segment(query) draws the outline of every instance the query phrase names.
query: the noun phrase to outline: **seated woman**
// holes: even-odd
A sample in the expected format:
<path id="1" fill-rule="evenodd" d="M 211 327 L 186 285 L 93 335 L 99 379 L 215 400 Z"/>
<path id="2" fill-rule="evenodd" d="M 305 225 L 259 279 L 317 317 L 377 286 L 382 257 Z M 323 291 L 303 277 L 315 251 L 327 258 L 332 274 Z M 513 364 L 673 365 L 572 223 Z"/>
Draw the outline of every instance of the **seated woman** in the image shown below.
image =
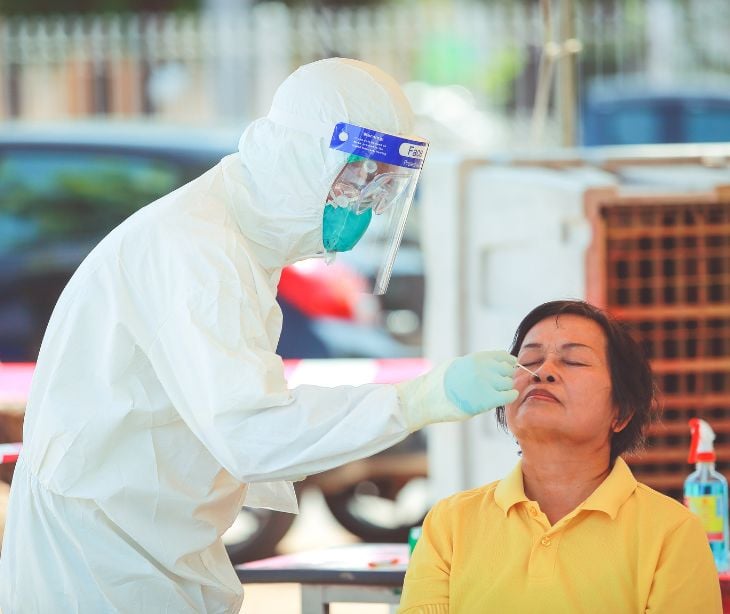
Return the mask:
<path id="1" fill-rule="evenodd" d="M 675 613 L 722 612 L 718 576 L 701 522 L 681 504 L 636 481 L 620 454 L 638 449 L 656 408 L 655 390 L 649 365 L 638 345 L 621 326 L 598 309 L 581 301 L 556 301 L 543 304 L 528 314 L 518 327 L 511 352 L 537 376 L 518 370 L 513 377 L 520 396 L 513 403 L 497 410 L 497 420 L 513 434 L 521 449 L 521 460 L 507 478 L 450 497 L 437 503 L 427 516 L 406 576 L 399 614 L 556 613 L 582 612 L 619 614 L 645 612 Z"/>

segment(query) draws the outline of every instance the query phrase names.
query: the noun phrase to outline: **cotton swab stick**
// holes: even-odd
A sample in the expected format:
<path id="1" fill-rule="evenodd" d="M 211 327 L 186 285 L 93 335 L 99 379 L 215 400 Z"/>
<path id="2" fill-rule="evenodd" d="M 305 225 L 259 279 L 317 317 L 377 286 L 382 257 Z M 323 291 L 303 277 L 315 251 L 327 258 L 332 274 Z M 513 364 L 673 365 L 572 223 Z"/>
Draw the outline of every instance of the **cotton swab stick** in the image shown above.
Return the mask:
<path id="1" fill-rule="evenodd" d="M 535 372 L 531 370 L 519 363 L 516 363 L 517 366 L 530 374 L 534 377 L 537 377 L 539 380 L 539 375 Z"/>

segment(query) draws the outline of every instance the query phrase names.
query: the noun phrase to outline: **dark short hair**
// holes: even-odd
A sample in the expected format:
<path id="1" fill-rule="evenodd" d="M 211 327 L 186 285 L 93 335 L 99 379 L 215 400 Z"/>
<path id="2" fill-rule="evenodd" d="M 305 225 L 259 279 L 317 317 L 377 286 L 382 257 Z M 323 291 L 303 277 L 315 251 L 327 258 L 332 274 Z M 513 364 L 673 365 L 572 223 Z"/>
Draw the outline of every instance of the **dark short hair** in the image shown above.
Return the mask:
<path id="1" fill-rule="evenodd" d="M 620 454 L 639 451 L 644 445 L 646 428 L 658 417 L 659 409 L 657 398 L 657 390 L 649 362 L 642 348 L 634 339 L 625 326 L 600 309 L 584 301 L 576 300 L 561 300 L 543 303 L 526 315 L 517 328 L 510 351 L 513 356 L 517 355 L 528 332 L 538 323 L 552 316 L 557 320 L 561 315 L 576 315 L 596 322 L 604 332 L 611 380 L 612 401 L 618 407 L 618 422 L 629 421 L 624 429 L 612 435 L 611 444 L 611 464 Z M 508 430 L 504 405 L 497 408 L 496 415 L 498 423 L 503 429 Z"/>

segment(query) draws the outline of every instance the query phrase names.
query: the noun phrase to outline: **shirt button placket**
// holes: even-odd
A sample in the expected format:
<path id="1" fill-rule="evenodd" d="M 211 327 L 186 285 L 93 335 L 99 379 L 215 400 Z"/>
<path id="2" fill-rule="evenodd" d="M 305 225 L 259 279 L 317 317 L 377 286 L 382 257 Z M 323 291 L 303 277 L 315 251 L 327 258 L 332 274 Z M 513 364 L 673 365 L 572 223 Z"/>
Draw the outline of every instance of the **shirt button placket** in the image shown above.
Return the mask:
<path id="1" fill-rule="evenodd" d="M 559 533 L 544 533 L 541 535 L 538 534 L 537 539 L 532 549 L 529 565 L 529 576 L 531 581 L 546 581 L 553 577 L 558 551 Z"/>

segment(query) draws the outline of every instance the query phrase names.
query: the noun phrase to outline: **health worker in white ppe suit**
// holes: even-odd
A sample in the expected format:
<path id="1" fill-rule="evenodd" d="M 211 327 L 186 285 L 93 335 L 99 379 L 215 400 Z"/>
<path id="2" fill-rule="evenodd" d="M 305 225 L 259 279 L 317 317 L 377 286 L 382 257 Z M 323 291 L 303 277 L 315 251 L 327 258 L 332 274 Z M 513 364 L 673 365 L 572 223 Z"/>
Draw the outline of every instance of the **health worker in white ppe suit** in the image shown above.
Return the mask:
<path id="1" fill-rule="evenodd" d="M 283 322 L 275 298 L 282 267 L 304 258 L 350 249 L 379 217 L 389 226 L 379 284 L 383 291 L 428 144 L 410 136 L 412 113 L 396 81 L 373 66 L 353 60 L 329 59 L 300 67 L 277 89 L 269 115 L 252 123 L 243 134 L 238 151 L 190 183 L 138 211 L 108 235 L 81 264 L 58 301 L 42 344 L 25 417 L 24 447 L 15 470 L 0 563 L 0 607 L 3 613 L 235 613 L 241 608 L 243 590 L 220 539 L 243 505 L 297 512 L 291 481 L 381 451 L 428 423 L 462 419 L 513 400 L 514 358 L 503 352 L 485 352 L 458 358 L 412 381 L 394 385 L 287 388 L 282 361 L 275 351 Z"/>

